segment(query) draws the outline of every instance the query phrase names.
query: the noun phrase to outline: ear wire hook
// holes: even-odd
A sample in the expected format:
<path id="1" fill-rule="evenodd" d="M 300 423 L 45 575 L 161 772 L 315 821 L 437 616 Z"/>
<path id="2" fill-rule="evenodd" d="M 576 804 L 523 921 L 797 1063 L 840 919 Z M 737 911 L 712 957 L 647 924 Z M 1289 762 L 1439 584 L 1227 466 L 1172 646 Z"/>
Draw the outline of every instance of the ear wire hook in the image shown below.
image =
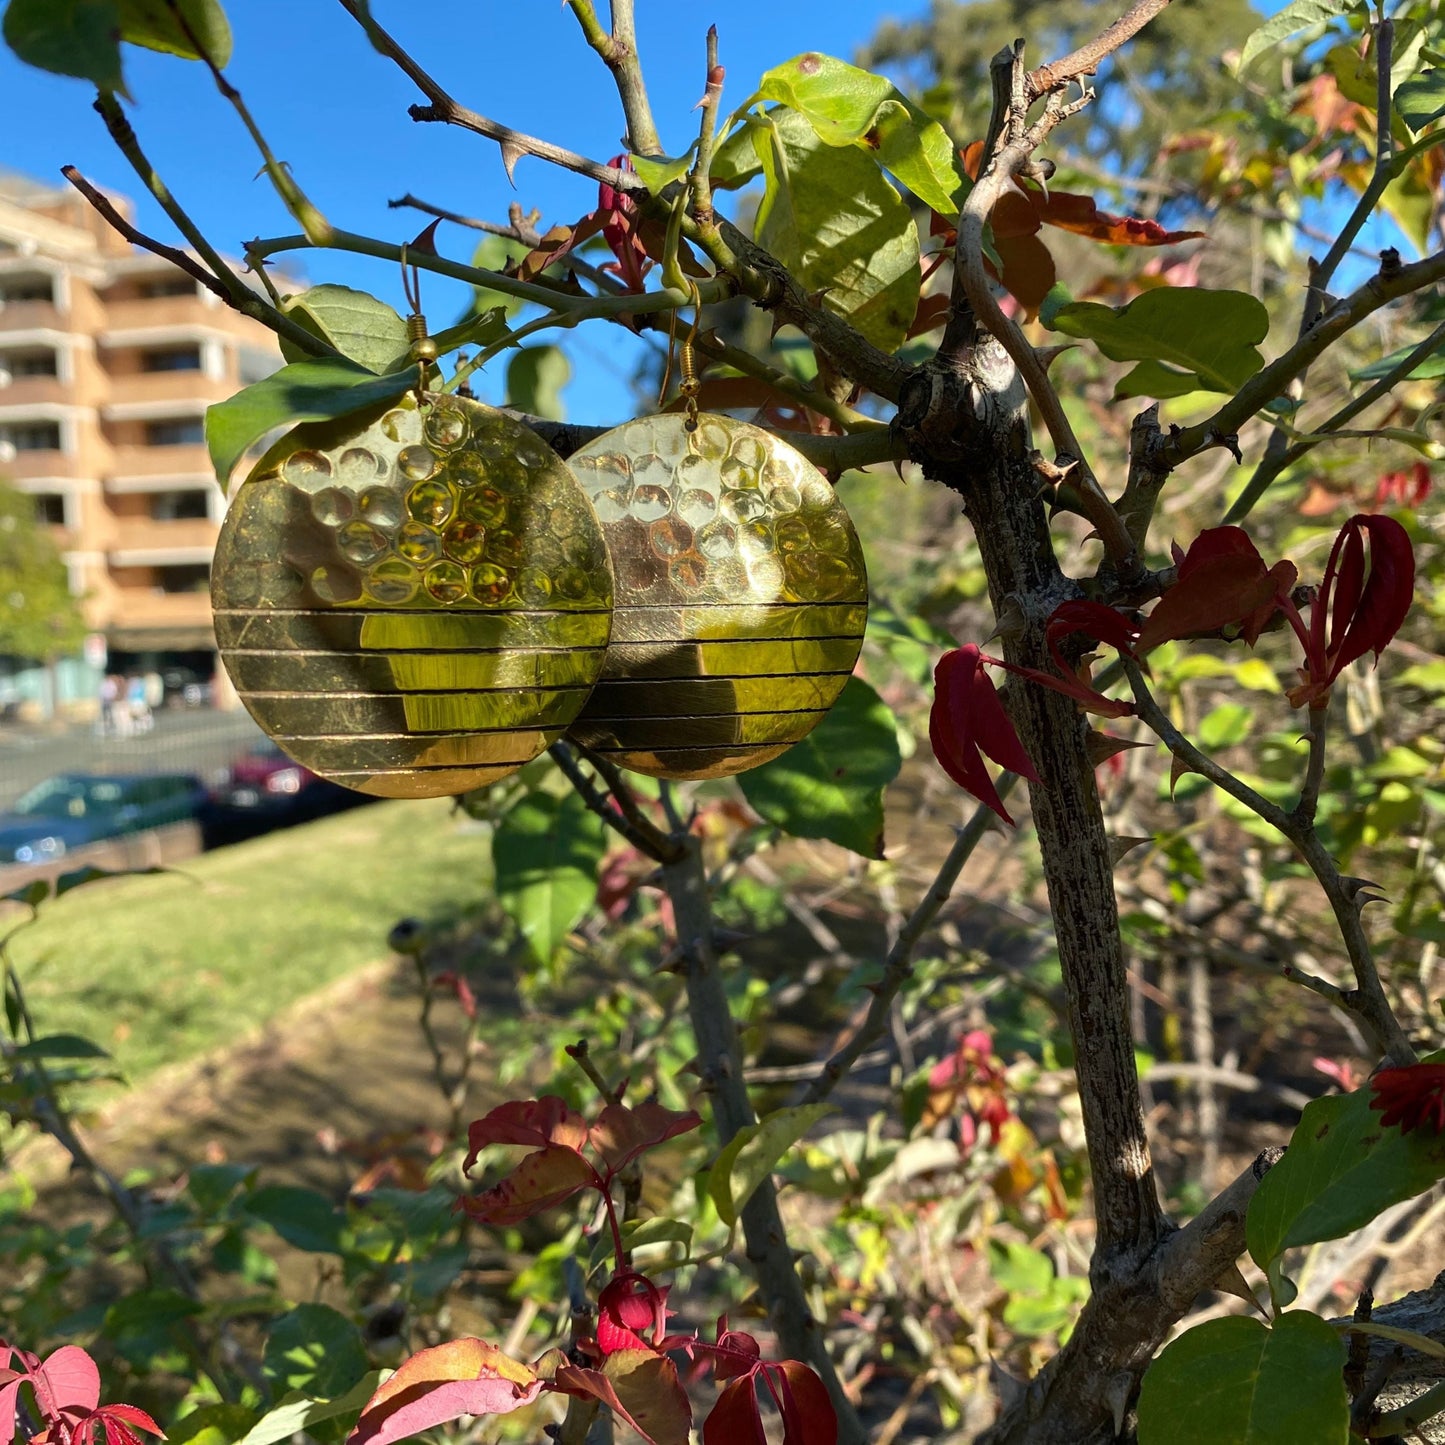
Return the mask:
<path id="1" fill-rule="evenodd" d="M 694 311 L 691 327 L 682 343 L 679 355 L 681 374 L 680 390 L 685 400 L 687 415 L 685 429 L 690 433 L 696 431 L 698 424 L 698 407 L 697 394 L 700 386 L 694 344 L 700 328 L 701 312 L 700 289 L 695 281 L 689 281 Z"/>
<path id="2" fill-rule="evenodd" d="M 411 262 L 408 275 L 408 246 L 403 242 L 400 251 L 403 290 L 410 312 L 406 319 L 407 336 L 409 343 L 409 359 L 418 365 L 417 401 L 419 406 L 424 405 L 427 366 L 436 361 L 439 353 L 435 340 L 429 335 L 427 323 L 421 307 L 421 286 L 419 268 Z"/>

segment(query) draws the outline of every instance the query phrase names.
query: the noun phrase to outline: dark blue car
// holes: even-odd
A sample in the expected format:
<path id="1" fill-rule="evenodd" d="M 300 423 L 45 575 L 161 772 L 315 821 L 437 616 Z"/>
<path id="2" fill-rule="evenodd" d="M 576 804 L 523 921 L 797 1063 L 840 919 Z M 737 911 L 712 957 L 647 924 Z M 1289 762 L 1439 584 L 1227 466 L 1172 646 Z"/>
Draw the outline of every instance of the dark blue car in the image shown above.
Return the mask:
<path id="1" fill-rule="evenodd" d="M 113 776 L 66 774 L 45 780 L 19 798 L 8 812 L 0 813 L 0 863 L 42 864 L 88 844 L 194 818 L 207 797 L 201 778 L 187 774 Z"/>

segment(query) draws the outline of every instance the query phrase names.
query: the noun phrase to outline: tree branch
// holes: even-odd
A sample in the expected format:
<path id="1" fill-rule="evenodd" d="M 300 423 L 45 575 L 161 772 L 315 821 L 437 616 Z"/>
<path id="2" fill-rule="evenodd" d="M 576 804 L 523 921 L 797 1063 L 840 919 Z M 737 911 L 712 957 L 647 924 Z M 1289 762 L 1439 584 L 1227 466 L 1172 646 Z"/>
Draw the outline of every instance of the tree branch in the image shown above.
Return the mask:
<path id="1" fill-rule="evenodd" d="M 636 42 L 633 0 L 611 0 L 612 30 L 610 36 L 597 21 L 592 0 L 566 0 L 577 18 L 590 45 L 601 57 L 613 76 L 625 117 L 629 147 L 635 153 L 646 157 L 663 153 L 651 111 Z"/>
<path id="2" fill-rule="evenodd" d="M 1029 101 L 1035 100 L 1081 76 L 1094 74 L 1102 60 L 1121 47 L 1167 7 L 1171 0 L 1137 0 L 1132 8 L 1094 40 L 1076 50 L 1058 61 L 1040 67 L 1027 76 L 1026 84 Z"/>
<path id="3" fill-rule="evenodd" d="M 636 174 L 600 163 L 540 139 L 498 123 L 457 103 L 448 92 L 372 17 L 365 0 L 337 0 L 366 32 L 374 50 L 393 61 L 431 101 L 429 106 L 412 106 L 409 113 L 415 121 L 448 123 L 498 142 L 508 177 L 511 181 L 516 161 L 525 153 L 624 191 L 646 191 Z"/>

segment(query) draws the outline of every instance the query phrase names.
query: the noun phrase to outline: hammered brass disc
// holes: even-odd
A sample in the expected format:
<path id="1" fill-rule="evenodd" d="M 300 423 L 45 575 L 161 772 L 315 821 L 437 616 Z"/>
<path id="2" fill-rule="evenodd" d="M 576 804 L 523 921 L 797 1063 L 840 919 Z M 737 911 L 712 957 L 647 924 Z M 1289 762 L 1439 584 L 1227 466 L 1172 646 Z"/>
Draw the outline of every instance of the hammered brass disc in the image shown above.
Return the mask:
<path id="1" fill-rule="evenodd" d="M 578 714 L 602 668 L 611 626 L 612 574 L 598 519 L 572 472 L 535 434 L 511 418 L 469 399 L 408 397 L 368 424 L 352 420 L 299 426 L 270 448 L 237 492 L 220 532 L 212 575 L 212 599 L 221 658 L 248 712 L 295 761 L 350 788 L 384 797 L 441 796 L 486 785 L 518 769 L 555 741 Z"/>
<path id="2" fill-rule="evenodd" d="M 604 673 L 568 736 L 622 766 L 659 777 L 696 778 L 725 776 L 765 762 L 807 735 L 839 695 L 861 649 L 868 606 L 863 554 L 849 517 L 828 482 L 799 452 L 757 426 L 706 414 L 690 432 L 681 414 L 638 419 L 604 434 L 569 459 L 602 524 L 619 591 Z"/>

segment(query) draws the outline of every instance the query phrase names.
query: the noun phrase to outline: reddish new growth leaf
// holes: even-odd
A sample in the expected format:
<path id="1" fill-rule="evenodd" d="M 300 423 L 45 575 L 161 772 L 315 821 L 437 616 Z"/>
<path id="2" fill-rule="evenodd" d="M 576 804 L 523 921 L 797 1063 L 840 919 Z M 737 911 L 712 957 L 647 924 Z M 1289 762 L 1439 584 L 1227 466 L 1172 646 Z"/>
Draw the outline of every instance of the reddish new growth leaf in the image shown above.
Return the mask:
<path id="1" fill-rule="evenodd" d="M 1133 714 L 1134 706 L 1129 701 L 1108 699 L 1093 686 L 1087 659 L 1074 667 L 1064 655 L 1061 644 L 1068 638 L 1078 633 L 1107 644 L 1129 657 L 1134 657 L 1138 630 L 1123 614 L 1105 604 L 1084 600 L 1073 600 L 1056 606 L 1045 624 L 1045 639 L 1052 658 L 1062 677 L 1054 677 L 1029 669 L 1013 669 L 1032 679 L 1074 698 L 1086 711 L 1100 716 L 1117 717 Z"/>
<path id="2" fill-rule="evenodd" d="M 836 1445 L 837 1416 L 822 1381 L 810 1367 L 798 1361 L 764 1362 L 756 1340 L 742 1332 L 728 1330 L 725 1317 L 719 1320 L 716 1346 L 697 1344 L 697 1351 L 712 1357 L 715 1379 L 730 1381 L 721 1392 L 703 1427 L 703 1445 L 768 1445 L 759 1400 L 759 1386 L 764 1390 L 781 1416 L 783 1427 L 782 1445 Z"/>
<path id="3" fill-rule="evenodd" d="M 702 1123 L 695 1111 L 676 1112 L 648 1102 L 634 1108 L 619 1104 L 606 1106 L 592 1128 L 559 1097 L 548 1095 L 539 1100 L 507 1102 L 471 1125 L 464 1171 L 471 1171 L 483 1149 L 494 1144 L 537 1146 L 506 1177 L 489 1190 L 463 1201 L 464 1210 L 485 1224 L 510 1225 L 563 1202 L 589 1187 L 600 1192 L 611 1216 L 610 1184 L 616 1175 L 642 1152 Z M 595 1164 L 582 1150 L 588 1145 L 598 1158 Z M 612 1221 L 620 1260 L 622 1250 Z"/>
<path id="4" fill-rule="evenodd" d="M 1163 595 L 1139 634 L 1138 649 L 1141 655 L 1169 640 L 1219 633 L 1221 629 L 1238 626 L 1243 639 L 1252 647 L 1271 616 L 1288 598 L 1298 576 L 1294 564 L 1283 560 L 1270 569 L 1247 534 L 1240 527 L 1226 526 L 1202 531 L 1182 556 L 1177 554 L 1177 580 Z"/>
<path id="5" fill-rule="evenodd" d="M 477 1003 L 474 992 L 467 980 L 454 971 L 448 970 L 436 974 L 431 981 L 431 988 L 441 991 L 449 990 L 454 994 L 463 1012 L 469 1021 L 475 1021 L 477 1014 Z"/>
<path id="6" fill-rule="evenodd" d="M 1002 1063 L 993 1053 L 991 1034 L 982 1028 L 963 1033 L 955 1050 L 933 1067 L 928 1076 L 929 1095 L 924 1106 L 922 1122 L 926 1128 L 959 1113 L 960 1152 L 969 1153 L 978 1141 L 980 1125 L 988 1125 L 991 1143 L 998 1144 L 1003 1125 L 1013 1116 L 1006 1095 L 1006 1081 Z"/>
<path id="7" fill-rule="evenodd" d="M 605 1357 L 599 1370 L 566 1363 L 557 1369 L 549 1387 L 562 1393 L 601 1401 L 635 1430 L 650 1445 L 689 1445 L 692 1424 L 691 1405 L 672 1361 L 650 1349 L 622 1349 Z"/>
<path id="8" fill-rule="evenodd" d="M 1377 483 L 1372 506 L 1377 510 L 1392 504 L 1412 508 L 1418 508 L 1430 494 L 1432 484 L 1429 468 L 1425 462 L 1419 461 L 1408 471 L 1398 471 L 1382 474 Z"/>
<path id="9" fill-rule="evenodd" d="M 1197 231 L 1170 231 L 1149 219 L 1116 216 L 1099 210 L 1091 197 L 1055 190 L 1045 190 L 1030 183 L 1014 181 L 999 199 L 990 217 L 994 247 L 1003 268 L 1000 276 L 991 262 L 986 262 L 989 271 L 1032 314 L 1057 279 L 1053 258 L 1037 234 L 1046 224 L 1108 244 L 1155 247 L 1197 238 L 1205 233 Z M 982 156 L 982 141 L 973 142 L 962 153 L 964 168 L 971 179 L 976 179 Z M 932 232 L 943 236 L 945 248 L 952 244 L 953 218 L 935 216 Z"/>
<path id="10" fill-rule="evenodd" d="M 1286 599 L 1280 604 L 1305 649 L 1305 665 L 1299 669 L 1301 682 L 1288 693 L 1292 706 L 1326 707 L 1332 684 L 1346 666 L 1372 651 L 1377 659 L 1403 623 L 1412 602 L 1415 570 L 1412 544 L 1403 525 L 1384 515 L 1357 514 L 1347 521 L 1333 544 L 1307 629 L 1295 607 Z"/>
<path id="11" fill-rule="evenodd" d="M 463 1338 L 416 1353 L 385 1381 L 368 1401 L 345 1445 L 386 1445 L 410 1439 L 424 1431 L 466 1415 L 506 1414 L 537 1399 L 543 1384 L 531 1368 L 478 1339 Z"/>
<path id="12" fill-rule="evenodd" d="M 969 644 L 944 654 L 935 667 L 935 695 L 930 716 L 929 735 L 934 754 L 951 779 L 1009 823 L 1013 823 L 984 764 L 984 754 L 1003 767 L 1035 782 L 1039 779 L 983 665 L 996 660 L 986 657 L 976 645 Z"/>
<path id="13" fill-rule="evenodd" d="M 1387 1127 L 1398 1125 L 1406 1133 L 1418 1128 L 1439 1135 L 1445 1135 L 1445 1063 L 1424 1063 L 1381 1070 L 1370 1079 L 1372 1094 L 1370 1107 L 1382 1113 L 1381 1124 Z"/>
<path id="14" fill-rule="evenodd" d="M 62 1346 L 41 1362 L 38 1356 L 0 1342 L 0 1441 L 9 1442 L 15 1438 L 19 1391 L 27 1382 L 32 1388 L 44 1428 L 34 1439 L 37 1445 L 143 1445 L 139 1431 L 164 1438 L 164 1433 L 148 1412 L 127 1404 L 100 1405 L 100 1373 L 87 1351 L 75 1346 Z"/>
<path id="15" fill-rule="evenodd" d="M 644 1275 L 635 1271 L 624 1270 L 617 1273 L 603 1290 L 598 1300 L 597 1345 L 604 1357 L 623 1349 L 660 1349 L 666 1341 L 665 1329 L 668 1312 L 665 1304 L 669 1288 L 656 1286 Z"/>

